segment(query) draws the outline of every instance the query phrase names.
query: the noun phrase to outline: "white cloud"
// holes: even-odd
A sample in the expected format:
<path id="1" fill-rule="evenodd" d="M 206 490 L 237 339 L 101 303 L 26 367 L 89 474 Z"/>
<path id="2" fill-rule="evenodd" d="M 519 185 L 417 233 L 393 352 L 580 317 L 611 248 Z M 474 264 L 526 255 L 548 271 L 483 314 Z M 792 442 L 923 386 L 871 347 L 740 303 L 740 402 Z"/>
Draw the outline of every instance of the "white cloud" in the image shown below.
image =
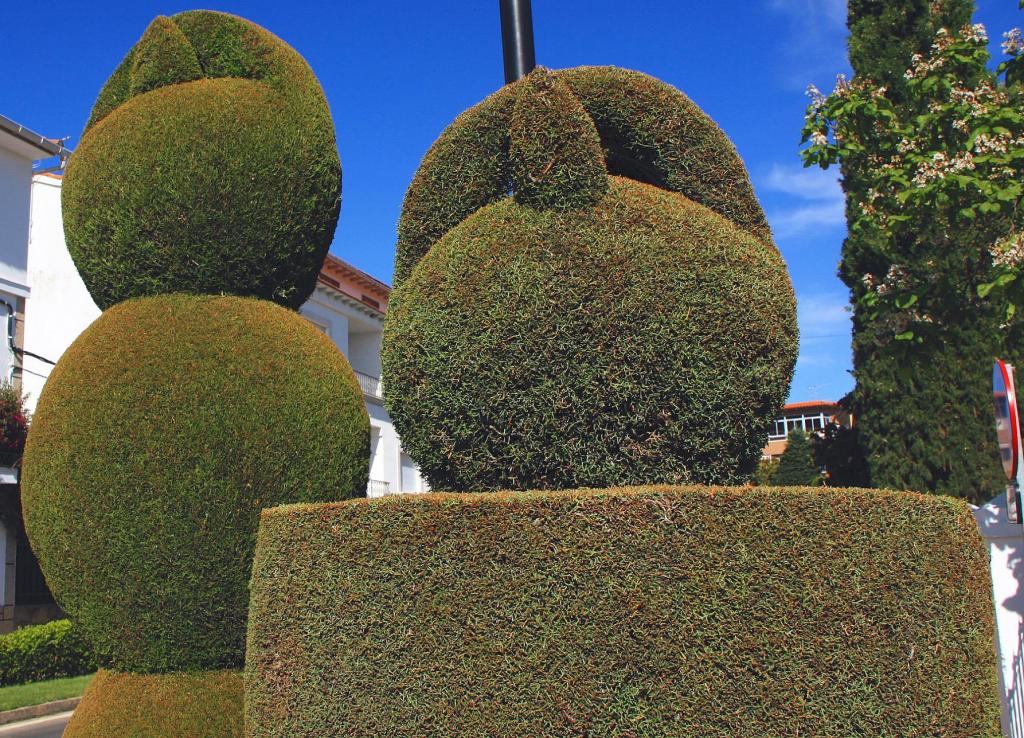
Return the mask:
<path id="1" fill-rule="evenodd" d="M 797 299 L 800 334 L 800 345 L 796 372 L 791 393 L 791 400 L 799 400 L 821 397 L 836 399 L 851 389 L 852 379 L 842 371 L 850 366 L 850 353 L 851 314 L 848 310 L 848 296 L 845 290 L 825 293 L 798 294 Z"/>
<path id="2" fill-rule="evenodd" d="M 818 338 L 845 337 L 849 335 L 851 328 L 851 314 L 848 309 L 850 299 L 846 293 L 835 292 L 833 293 L 797 295 L 798 319 L 801 337 L 811 340 Z"/>
<path id="3" fill-rule="evenodd" d="M 768 6 L 802 21 L 807 29 L 812 30 L 818 29 L 835 31 L 844 29 L 847 13 L 847 0 L 768 0 Z"/>
<path id="4" fill-rule="evenodd" d="M 779 52 L 785 60 L 786 82 L 796 87 L 804 87 L 811 81 L 820 81 L 831 77 L 847 68 L 846 49 L 846 30 L 847 0 L 764 0 L 767 7 L 785 17 L 789 26 L 789 33 L 780 40 Z"/>
<path id="5" fill-rule="evenodd" d="M 784 195 L 786 199 L 796 201 L 789 206 L 778 209 L 769 214 L 769 221 L 777 238 L 792 237 L 818 229 L 839 227 L 845 224 L 845 206 L 844 197 L 835 171 L 775 164 L 761 183 L 764 191 Z"/>
<path id="6" fill-rule="evenodd" d="M 774 235 L 778 238 L 787 238 L 824 228 L 833 228 L 845 224 L 845 210 L 843 202 L 803 206 L 771 215 L 769 219 Z"/>
<path id="7" fill-rule="evenodd" d="M 798 166 L 786 166 L 774 164 L 763 182 L 763 187 L 767 190 L 810 200 L 842 201 L 843 196 L 836 170 L 824 170 L 819 167 L 806 168 Z"/>

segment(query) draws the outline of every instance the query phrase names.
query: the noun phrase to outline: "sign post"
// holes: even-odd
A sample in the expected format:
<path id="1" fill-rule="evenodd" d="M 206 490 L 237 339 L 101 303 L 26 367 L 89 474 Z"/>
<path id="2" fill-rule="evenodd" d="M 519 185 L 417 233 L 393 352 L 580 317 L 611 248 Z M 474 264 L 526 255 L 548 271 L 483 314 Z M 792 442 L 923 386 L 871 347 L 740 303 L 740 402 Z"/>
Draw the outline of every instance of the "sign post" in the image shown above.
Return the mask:
<path id="1" fill-rule="evenodd" d="M 996 429 L 1001 461 L 1009 482 L 1007 489 L 1007 515 L 1010 523 L 1022 524 L 1021 496 L 1021 488 L 1024 484 L 1024 460 L 1022 460 L 1022 445 L 1013 366 L 1001 360 L 996 360 L 993 367 L 993 397 L 996 420 Z"/>
<path id="2" fill-rule="evenodd" d="M 535 67 L 535 55 L 531 0 L 499 0 L 504 61 L 505 84 L 514 82 L 530 73 Z"/>

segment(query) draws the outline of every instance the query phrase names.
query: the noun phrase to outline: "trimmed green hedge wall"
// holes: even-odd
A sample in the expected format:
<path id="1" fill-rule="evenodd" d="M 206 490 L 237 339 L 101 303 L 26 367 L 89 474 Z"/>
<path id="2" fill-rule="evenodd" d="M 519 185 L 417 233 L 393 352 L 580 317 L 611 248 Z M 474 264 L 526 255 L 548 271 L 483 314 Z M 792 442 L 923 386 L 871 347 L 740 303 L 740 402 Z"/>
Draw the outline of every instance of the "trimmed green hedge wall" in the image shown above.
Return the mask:
<path id="1" fill-rule="evenodd" d="M 955 499 L 869 490 L 678 488 L 664 487 L 573 492 L 413 496 L 328 505 L 294 505 L 263 511 L 254 565 L 246 676 L 246 725 L 250 738 L 298 738 L 326 735 L 521 738 L 548 736 L 716 738 L 870 736 L 874 738 L 990 738 L 1000 733 L 988 556 L 968 507 Z"/>
<path id="2" fill-rule="evenodd" d="M 62 619 L 39 625 L 26 626 L 0 637 L 0 687 L 29 682 L 82 675 L 96 671 L 98 664 L 92 650 L 81 634 L 79 629 L 73 626 L 70 620 Z"/>
<path id="3" fill-rule="evenodd" d="M 242 706 L 244 693 L 242 674 L 237 671 L 224 671 L 146 675 L 101 670 L 89 685 L 63 734 L 64 738 L 243 738 Z"/>
<path id="4" fill-rule="evenodd" d="M 124 671 L 157 672 L 239 667 L 243 664 L 250 566 L 260 508 L 288 502 L 337 500 L 365 494 L 368 473 L 369 419 L 355 375 L 332 341 L 295 312 L 260 299 L 177 295 L 128 300 L 106 311 L 73 343 L 54 368 L 40 398 L 23 460 L 22 493 L 25 527 L 54 596 L 94 646 L 103 663 Z"/>
<path id="5" fill-rule="evenodd" d="M 176 292 L 253 295 L 297 309 L 312 292 L 336 226 L 340 206 L 341 172 L 331 115 L 321 87 L 303 57 L 267 30 L 240 18 L 212 11 L 190 11 L 155 19 L 102 89 L 83 137 L 67 168 L 62 195 L 65 233 L 69 250 L 94 300 L 103 309 L 130 297 Z"/>

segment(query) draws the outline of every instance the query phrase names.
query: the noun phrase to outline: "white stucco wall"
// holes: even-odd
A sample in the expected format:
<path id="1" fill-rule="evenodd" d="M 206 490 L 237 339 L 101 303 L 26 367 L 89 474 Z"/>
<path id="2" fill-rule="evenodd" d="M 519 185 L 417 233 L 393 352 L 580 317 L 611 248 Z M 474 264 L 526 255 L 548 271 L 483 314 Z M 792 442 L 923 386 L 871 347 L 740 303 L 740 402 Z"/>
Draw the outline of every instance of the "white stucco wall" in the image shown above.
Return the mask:
<path id="1" fill-rule="evenodd" d="M 1024 527 L 1008 523 L 1006 515 L 1006 495 L 1002 494 L 974 511 L 980 531 L 989 545 L 993 598 L 996 617 L 996 648 L 999 665 L 999 684 L 1002 712 L 1002 733 L 1009 738 L 1024 738 L 1024 645 Z"/>
<path id="2" fill-rule="evenodd" d="M 31 295 L 25 302 L 25 350 L 56 362 L 72 342 L 100 313 L 80 277 L 69 254 L 64 240 L 60 203 L 60 179 L 39 175 L 32 182 L 31 227 L 28 250 L 27 269 Z M 299 312 L 327 333 L 356 369 L 372 376 L 380 377 L 380 352 L 383 316 L 328 286 L 320 284 Z M 381 399 L 364 395 L 371 422 L 377 441 L 372 460 L 370 489 L 378 495 L 386 485 L 387 493 L 424 491 L 426 487 L 417 472 L 411 476 L 407 467 L 403 486 L 400 441 Z M 29 395 L 29 408 L 33 410 L 52 365 L 27 356 L 24 365 L 24 386 Z"/>
<path id="3" fill-rule="evenodd" d="M 383 324 L 383 316 L 327 285 L 319 284 L 311 298 L 300 308 L 300 313 L 326 332 L 345 354 L 354 370 L 379 379 L 381 364 L 380 355 Z M 370 496 L 389 493 L 426 491 L 427 487 L 417 471 L 410 475 L 408 468 L 403 481 L 401 464 L 403 454 L 399 438 L 391 420 L 380 398 L 364 395 L 371 423 Z"/>
<path id="4" fill-rule="evenodd" d="M 0 289 L 24 297 L 28 295 L 27 258 L 27 247 L 29 235 L 29 220 L 32 174 L 32 157 L 3 146 L 7 134 L 0 131 Z"/>
<path id="5" fill-rule="evenodd" d="M 28 409 L 33 410 L 52 365 L 42 359 L 56 362 L 79 334 L 100 315 L 100 311 L 89 294 L 67 249 L 64 238 L 61 211 L 61 180 L 42 175 L 33 178 L 32 189 L 31 225 L 28 260 L 28 275 L 31 294 L 25 305 L 25 350 L 37 356 L 25 355 L 23 366 L 23 387 L 28 396 Z"/>
<path id="6" fill-rule="evenodd" d="M 310 298 L 300 309 L 300 313 L 306 317 L 329 336 L 344 354 L 348 355 L 348 348 L 349 324 L 347 316 L 335 306 L 325 287 L 319 287 Z"/>
<path id="7" fill-rule="evenodd" d="M 381 375 L 381 355 L 382 333 L 378 330 L 373 331 L 353 332 L 349 334 L 349 359 L 353 369 L 378 379 Z"/>

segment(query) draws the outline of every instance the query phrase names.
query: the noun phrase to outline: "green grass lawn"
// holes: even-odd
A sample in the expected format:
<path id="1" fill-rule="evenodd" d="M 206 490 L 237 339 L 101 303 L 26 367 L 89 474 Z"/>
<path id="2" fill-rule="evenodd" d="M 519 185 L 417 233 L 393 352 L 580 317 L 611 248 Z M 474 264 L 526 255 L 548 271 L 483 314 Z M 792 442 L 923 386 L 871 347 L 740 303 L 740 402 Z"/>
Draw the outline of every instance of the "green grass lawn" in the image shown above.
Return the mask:
<path id="1" fill-rule="evenodd" d="M 0 712 L 17 708 L 81 696 L 94 674 L 81 676 L 57 679 L 11 686 L 0 688 Z"/>

